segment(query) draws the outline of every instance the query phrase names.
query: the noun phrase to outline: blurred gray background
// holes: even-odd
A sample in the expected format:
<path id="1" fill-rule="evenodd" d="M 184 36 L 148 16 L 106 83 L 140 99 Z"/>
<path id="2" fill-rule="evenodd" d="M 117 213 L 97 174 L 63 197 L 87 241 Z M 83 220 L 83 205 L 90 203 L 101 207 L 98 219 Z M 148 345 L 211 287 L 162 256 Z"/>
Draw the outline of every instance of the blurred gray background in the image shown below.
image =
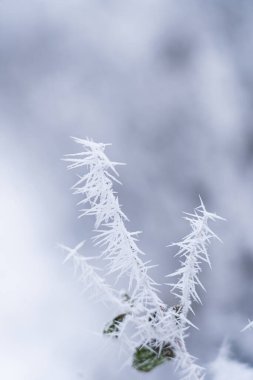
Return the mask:
<path id="1" fill-rule="evenodd" d="M 166 283 L 165 275 L 175 270 L 179 264 L 168 244 L 177 241 L 190 230 L 182 216 L 182 211 L 190 212 L 198 205 L 200 193 L 208 209 L 228 219 L 212 226 L 224 243 L 215 242 L 211 248 L 213 270 L 203 269 L 202 278 L 208 292 L 202 294 L 203 306 L 195 306 L 196 315 L 190 318 L 201 330 L 192 330 L 187 345 L 202 366 L 214 360 L 225 338 L 230 344 L 232 356 L 253 366 L 252 332 L 240 333 L 249 318 L 253 318 L 253 233 L 252 226 L 253 202 L 253 2 L 249 0 L 176 1 L 168 0 L 0 0 L 0 169 L 1 176 L 0 199 L 1 210 L 0 227 L 0 378 L 7 380 L 97 380 L 108 379 L 157 380 L 163 378 L 177 379 L 172 365 L 168 364 L 147 375 L 138 374 L 130 368 L 121 368 L 123 361 L 117 354 L 119 348 L 97 335 L 111 314 L 100 305 L 94 305 L 81 293 L 82 287 L 74 277 L 71 265 L 62 266 L 63 254 L 57 247 L 58 242 L 72 245 L 91 236 L 91 221 L 77 220 L 76 200 L 69 189 L 75 180 L 74 174 L 66 171 L 65 164 L 60 160 L 64 154 L 79 151 L 68 136 L 91 137 L 96 141 L 114 143 L 107 153 L 113 160 L 127 162 L 127 166 L 119 169 L 124 186 L 117 189 L 124 211 L 130 218 L 129 230 L 143 230 L 140 246 L 158 267 L 152 271 L 157 282 Z M 171 305 L 170 288 L 163 286 L 163 299 Z"/>

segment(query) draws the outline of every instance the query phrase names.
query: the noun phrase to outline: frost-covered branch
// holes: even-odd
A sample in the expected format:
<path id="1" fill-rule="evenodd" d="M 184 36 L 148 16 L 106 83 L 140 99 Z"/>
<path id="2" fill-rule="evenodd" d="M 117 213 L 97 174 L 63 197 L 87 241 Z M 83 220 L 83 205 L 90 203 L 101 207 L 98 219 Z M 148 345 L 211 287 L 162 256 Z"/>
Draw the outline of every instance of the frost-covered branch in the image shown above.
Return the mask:
<path id="1" fill-rule="evenodd" d="M 120 299 L 115 290 L 108 285 L 105 281 L 104 278 L 100 277 L 98 273 L 99 269 L 90 264 L 89 261 L 95 258 L 86 257 L 79 252 L 84 245 L 84 241 L 73 248 L 70 248 L 64 245 L 59 246 L 68 253 L 64 261 L 64 263 L 70 260 L 73 262 L 75 275 L 77 274 L 81 283 L 84 286 L 83 291 L 87 291 L 92 288 L 92 298 L 93 298 L 107 304 L 109 302 L 117 304 L 121 304 Z"/>
<path id="2" fill-rule="evenodd" d="M 181 267 L 175 272 L 169 275 L 169 277 L 173 276 L 180 277 L 176 283 L 168 284 L 172 286 L 171 292 L 179 299 L 179 303 L 176 308 L 177 329 L 179 333 L 176 358 L 179 362 L 179 366 L 184 369 L 186 379 L 202 379 L 204 375 L 203 369 L 196 365 L 195 360 L 187 351 L 185 345 L 185 333 L 190 325 L 196 327 L 189 321 L 188 316 L 189 311 L 193 312 L 192 302 L 201 303 L 197 288 L 198 287 L 205 289 L 199 278 L 202 262 L 206 263 L 211 267 L 209 256 L 207 249 L 211 239 L 215 238 L 220 240 L 214 232 L 209 227 L 208 222 L 217 220 L 222 218 L 213 213 L 208 212 L 200 198 L 201 205 L 196 208 L 193 214 L 185 213 L 185 219 L 189 222 L 192 229 L 191 233 L 181 241 L 171 245 L 179 248 L 176 256 L 180 256 L 181 262 Z"/>
<path id="3" fill-rule="evenodd" d="M 121 209 L 119 203 L 118 198 L 113 189 L 113 182 L 119 183 L 116 166 L 122 164 L 110 161 L 104 152 L 106 144 L 96 143 L 92 141 L 75 138 L 75 142 L 82 145 L 83 152 L 69 155 L 64 159 L 70 163 L 68 169 L 84 168 L 85 173 L 80 175 L 78 181 L 73 187 L 75 194 L 81 194 L 84 198 L 78 203 L 84 207 L 81 210 L 81 216 L 86 215 L 91 215 L 95 216 L 95 223 L 96 235 L 93 240 L 95 244 L 103 249 L 103 256 L 109 261 L 107 273 L 117 273 L 117 280 L 124 275 L 129 275 L 129 291 L 132 291 L 136 303 L 145 301 L 146 305 L 157 305 L 162 303 L 157 295 L 156 283 L 151 279 L 148 273 L 148 266 L 142 261 L 140 257 L 143 253 L 136 244 L 138 232 L 131 233 L 126 228 L 125 223 L 128 219 Z"/>
<path id="4" fill-rule="evenodd" d="M 208 264 L 211 269 L 211 265 L 209 255 L 207 249 L 212 238 L 216 238 L 220 241 L 219 237 L 211 230 L 208 224 L 209 221 L 224 220 L 224 219 L 213 213 L 207 211 L 201 199 L 200 198 L 201 203 L 199 207 L 196 208 L 194 214 L 185 213 L 185 219 L 189 222 L 192 229 L 191 233 L 185 237 L 182 241 L 172 244 L 172 246 L 177 246 L 179 250 L 176 255 L 181 258 L 181 267 L 175 272 L 168 276 L 178 276 L 179 280 L 175 284 L 171 284 L 172 288 L 171 292 L 179 298 L 181 318 L 186 318 L 189 311 L 193 312 L 192 305 L 192 301 L 196 301 L 197 303 L 201 303 L 201 300 L 198 294 L 196 287 L 201 287 L 204 291 L 205 289 L 199 278 L 199 275 L 201 271 L 201 263 L 204 262 Z"/>
<path id="5" fill-rule="evenodd" d="M 115 274 L 117 281 L 124 276 L 127 276 L 129 280 L 128 292 L 130 296 L 130 302 L 132 306 L 132 315 L 136 316 L 132 319 L 137 326 L 136 342 L 142 342 L 147 335 L 147 330 L 149 330 L 148 336 L 154 337 L 154 329 L 150 321 L 150 315 L 163 316 L 167 307 L 160 299 L 157 293 L 158 292 L 157 285 L 152 279 L 149 274 L 150 265 L 142 260 L 144 254 L 139 248 L 137 244 L 137 238 L 138 232 L 129 232 L 126 227 L 126 223 L 128 219 L 121 209 L 117 195 L 113 189 L 113 183 L 119 183 L 116 167 L 123 164 L 110 161 L 104 152 L 107 144 L 96 143 L 89 140 L 74 138 L 75 142 L 82 146 L 83 151 L 79 153 L 67 155 L 65 159 L 69 164 L 68 169 L 84 169 L 83 173 L 79 174 L 79 178 L 73 187 L 74 193 L 82 196 L 82 200 L 78 203 L 81 207 L 81 216 L 91 215 L 95 217 L 95 235 L 93 239 L 94 245 L 102 248 L 102 258 L 106 259 L 108 263 L 106 267 L 106 274 Z"/>

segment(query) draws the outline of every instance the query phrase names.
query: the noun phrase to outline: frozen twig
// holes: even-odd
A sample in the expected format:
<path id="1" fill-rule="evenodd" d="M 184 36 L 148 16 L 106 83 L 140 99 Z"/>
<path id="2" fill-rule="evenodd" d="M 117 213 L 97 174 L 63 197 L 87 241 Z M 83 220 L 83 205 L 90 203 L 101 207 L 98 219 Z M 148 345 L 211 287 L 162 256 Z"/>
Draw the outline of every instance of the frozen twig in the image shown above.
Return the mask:
<path id="1" fill-rule="evenodd" d="M 111 287 L 105 282 L 104 278 L 100 277 L 98 273 L 96 273 L 100 270 L 89 263 L 90 260 L 95 260 L 91 257 L 86 257 L 80 253 L 80 249 L 84 246 L 84 241 L 73 248 L 70 248 L 64 245 L 59 246 L 68 253 L 64 261 L 64 263 L 71 260 L 73 262 L 75 275 L 78 275 L 79 279 L 83 286 L 83 291 L 87 291 L 91 289 L 92 298 L 93 298 L 106 304 L 111 303 L 120 304 L 120 299 L 115 290 Z"/>
<path id="2" fill-rule="evenodd" d="M 113 182 L 119 183 L 118 174 L 116 167 L 123 164 L 116 162 L 110 161 L 104 151 L 108 144 L 96 143 L 87 139 L 74 138 L 74 141 L 82 146 L 82 152 L 75 154 L 66 155 L 64 159 L 69 164 L 68 169 L 83 169 L 84 173 L 79 173 L 79 178 L 73 187 L 74 193 L 82 196 L 82 199 L 78 203 L 81 208 L 81 216 L 87 216 L 91 215 L 95 217 L 95 235 L 93 238 L 94 245 L 102 249 L 102 257 L 107 261 L 106 274 L 115 275 L 117 281 L 124 276 L 128 276 L 128 291 L 132 308 L 131 312 L 136 318 L 132 318 L 132 321 L 137 321 L 137 315 L 140 319 L 136 322 L 138 326 L 138 334 L 134 335 L 137 343 L 144 340 L 144 331 L 146 336 L 149 329 L 149 336 L 154 336 L 154 330 L 149 321 L 151 313 L 162 316 L 167 307 L 159 298 L 157 285 L 154 280 L 150 277 L 149 272 L 151 266 L 144 262 L 141 257 L 145 255 L 140 249 L 137 244 L 137 236 L 139 232 L 129 232 L 126 227 L 126 223 L 128 219 L 121 209 L 117 195 L 113 189 Z M 142 323 L 138 323 L 141 319 Z"/>
<path id="3" fill-rule="evenodd" d="M 171 292 L 179 299 L 179 303 L 176 309 L 177 313 L 177 328 L 179 333 L 176 358 L 180 362 L 179 366 L 184 369 L 185 375 L 185 379 L 200 379 L 204 378 L 203 369 L 196 365 L 195 358 L 189 355 L 186 349 L 184 339 L 185 341 L 184 333 L 190 325 L 196 327 L 189 321 L 188 316 L 189 311 L 193 313 L 192 302 L 202 303 L 197 290 L 197 287 L 205 289 L 199 278 L 202 262 L 206 263 L 211 267 L 209 256 L 207 249 L 211 239 L 215 238 L 221 241 L 214 232 L 209 228 L 208 221 L 225 220 L 214 213 L 207 212 L 203 202 L 200 197 L 200 206 L 196 208 L 193 214 L 185 213 L 185 218 L 190 224 L 192 231 L 181 241 L 171 245 L 178 247 L 178 251 L 176 255 L 181 258 L 181 267 L 175 272 L 167 276 L 170 277 L 179 277 L 178 281 L 169 285 L 172 287 Z"/>

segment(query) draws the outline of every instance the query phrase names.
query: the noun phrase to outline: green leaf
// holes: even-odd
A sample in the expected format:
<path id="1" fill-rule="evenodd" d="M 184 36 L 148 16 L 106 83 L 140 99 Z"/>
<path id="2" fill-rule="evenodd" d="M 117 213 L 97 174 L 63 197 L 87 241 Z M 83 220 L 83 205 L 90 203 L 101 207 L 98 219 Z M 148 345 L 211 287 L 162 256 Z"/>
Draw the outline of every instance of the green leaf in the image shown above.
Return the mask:
<path id="1" fill-rule="evenodd" d="M 121 314 L 116 317 L 110 322 L 106 325 L 103 331 L 103 334 L 108 335 L 112 335 L 116 338 L 118 338 L 118 334 L 120 330 L 120 325 L 123 321 L 125 318 L 127 314 L 125 313 L 123 314 Z"/>
<path id="2" fill-rule="evenodd" d="M 170 360 L 175 356 L 170 344 L 167 343 L 163 345 L 162 350 L 152 341 L 145 346 L 141 346 L 136 349 L 133 360 L 133 366 L 136 370 L 144 372 L 148 372 L 152 370 L 156 367 L 164 363 L 165 361 Z"/>

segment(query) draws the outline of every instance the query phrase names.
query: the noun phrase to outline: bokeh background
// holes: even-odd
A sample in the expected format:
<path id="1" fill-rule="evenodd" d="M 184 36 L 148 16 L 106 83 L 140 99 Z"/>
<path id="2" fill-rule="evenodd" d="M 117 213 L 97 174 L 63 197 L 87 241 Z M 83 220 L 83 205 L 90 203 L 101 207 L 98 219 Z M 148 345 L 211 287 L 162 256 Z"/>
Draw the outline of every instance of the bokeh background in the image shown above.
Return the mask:
<path id="1" fill-rule="evenodd" d="M 60 160 L 64 154 L 79 150 L 68 136 L 90 137 L 99 142 L 112 142 L 107 154 L 114 160 L 126 162 L 127 166 L 119 169 L 124 186 L 117 189 L 125 212 L 130 218 L 129 230 L 143 230 L 140 246 L 158 267 L 153 270 L 154 279 L 162 283 L 166 282 L 165 275 L 175 270 L 179 262 L 173 257 L 174 251 L 165 246 L 172 242 L 177 241 L 190 230 L 182 216 L 182 211 L 191 211 L 199 204 L 199 193 L 209 210 L 216 212 L 228 220 L 212 226 L 224 243 L 215 242 L 211 248 L 213 270 L 204 269 L 201 277 L 208 292 L 202 294 L 203 306 L 195 306 L 196 316 L 191 319 L 201 330 L 192 330 L 187 343 L 190 351 L 198 357 L 200 365 L 207 365 L 215 359 L 224 340 L 229 342 L 232 358 L 253 366 L 252 332 L 239 332 L 253 315 L 253 74 L 253 2 L 249 0 L 176 1 L 170 0 L 0 0 L 0 207 L 0 378 L 7 380 L 95 380 L 108 379 L 157 380 L 163 378 L 177 379 L 173 366 L 168 364 L 147 375 L 139 374 L 129 367 L 121 368 L 124 361 L 117 355 L 118 347 L 97 335 L 111 313 L 102 306 L 91 302 L 81 293 L 82 287 L 74 277 L 71 265 L 62 265 L 63 255 L 56 243 L 72 245 L 91 236 L 92 221 L 77 220 L 76 201 L 69 190 L 75 179 L 74 173 L 66 172 L 66 165 Z M 173 304 L 168 287 L 164 286 L 162 292 L 164 301 Z"/>

